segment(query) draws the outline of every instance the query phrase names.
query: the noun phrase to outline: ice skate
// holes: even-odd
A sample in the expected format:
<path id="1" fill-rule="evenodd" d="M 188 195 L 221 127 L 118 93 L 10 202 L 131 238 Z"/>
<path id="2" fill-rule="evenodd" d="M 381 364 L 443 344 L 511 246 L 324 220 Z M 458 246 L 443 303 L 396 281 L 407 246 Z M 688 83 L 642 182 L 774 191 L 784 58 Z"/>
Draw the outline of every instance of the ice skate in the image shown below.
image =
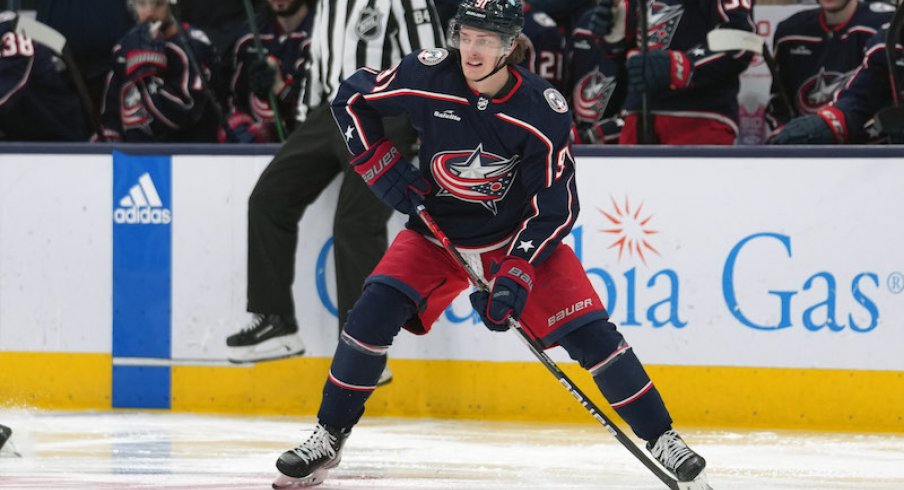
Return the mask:
<path id="1" fill-rule="evenodd" d="M 381 386 L 385 385 L 389 383 L 393 380 L 393 373 L 387 365 L 383 370 L 377 382 L 376 386 Z"/>
<path id="2" fill-rule="evenodd" d="M 0 424 L 0 451 L 1 451 L 12 433 L 12 430 L 8 427 Z"/>
<path id="3" fill-rule="evenodd" d="M 339 464 L 343 445 L 352 429 L 341 430 L 327 427 L 318 423 L 313 433 L 305 442 L 294 449 L 283 453 L 276 462 L 276 466 L 280 473 L 271 486 L 275 489 L 299 488 L 318 485 L 324 481 L 329 470 Z"/>
<path id="4" fill-rule="evenodd" d="M 646 447 L 658 462 L 667 470 L 674 475 L 680 484 L 695 483 L 697 478 L 702 476 L 701 484 L 706 480 L 703 473 L 706 463 L 702 457 L 689 448 L 678 433 L 671 429 L 664 433 L 655 441 L 648 442 Z M 679 485 L 683 488 L 706 488 L 708 487 L 684 486 Z"/>
<path id="5" fill-rule="evenodd" d="M 254 319 L 251 324 L 240 331 L 228 337 L 226 341 L 229 350 L 228 361 L 235 363 L 240 363 L 270 360 L 302 355 L 305 351 L 305 346 L 298 333 L 298 325 L 294 318 L 287 316 L 272 314 L 254 314 Z"/>
<path id="6" fill-rule="evenodd" d="M 12 441 L 10 439 L 12 435 L 12 429 L 4 425 L 0 425 L 0 456 L 7 455 L 5 456 L 21 457 L 20 453 L 16 451 Z"/>

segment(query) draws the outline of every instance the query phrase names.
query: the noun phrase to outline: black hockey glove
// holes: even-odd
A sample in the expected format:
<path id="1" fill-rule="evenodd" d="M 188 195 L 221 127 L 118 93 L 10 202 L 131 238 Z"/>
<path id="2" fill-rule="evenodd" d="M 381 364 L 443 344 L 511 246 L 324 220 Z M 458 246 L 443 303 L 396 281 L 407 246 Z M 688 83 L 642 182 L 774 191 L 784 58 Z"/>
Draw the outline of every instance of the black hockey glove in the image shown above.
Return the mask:
<path id="1" fill-rule="evenodd" d="M 578 27 L 585 28 L 592 32 L 594 36 L 599 37 L 607 36 L 612 30 L 613 24 L 613 5 L 612 0 L 600 0 L 597 5 L 587 10 L 581 17 L 578 23 Z"/>
<path id="2" fill-rule="evenodd" d="M 692 72 L 692 68 L 689 60 L 683 52 L 674 50 L 651 50 L 644 55 L 641 51 L 631 55 L 627 58 L 626 65 L 628 76 L 628 90 L 633 93 L 640 94 L 647 90 L 652 96 L 664 90 L 680 90 L 689 86 Z"/>
<path id="3" fill-rule="evenodd" d="M 777 145 L 803 145 L 836 144 L 844 141 L 846 134 L 843 114 L 837 109 L 831 107 L 826 109 L 820 110 L 818 114 L 799 117 L 791 120 L 773 137 L 767 143 Z"/>
<path id="4" fill-rule="evenodd" d="M 149 23 L 144 23 L 137 26 L 122 39 L 120 45 L 126 60 L 125 73 L 127 77 L 133 80 L 137 80 L 156 75 L 166 70 L 167 62 L 165 43 L 156 35 L 151 33 L 151 29 Z"/>
<path id="5" fill-rule="evenodd" d="M 276 82 L 277 71 L 272 65 L 265 60 L 256 59 L 249 64 L 248 73 L 249 87 L 252 93 L 261 100 L 267 100 Z"/>
<path id="6" fill-rule="evenodd" d="M 430 192 L 431 186 L 419 169 L 414 167 L 408 159 L 404 158 L 392 142 L 384 138 L 375 143 L 372 147 L 354 159 L 351 163 L 355 171 L 359 173 L 374 193 L 383 201 L 394 209 L 404 214 L 415 214 L 415 206 L 423 201 L 423 197 Z"/>
<path id="7" fill-rule="evenodd" d="M 469 296 L 472 306 L 478 314 L 483 322 L 490 330 L 502 332 L 509 328 L 507 320 L 509 316 L 515 319 L 520 318 L 533 285 L 534 269 L 530 263 L 519 257 L 509 255 L 503 258 L 499 264 L 494 264 L 491 270 L 492 278 L 489 285 L 490 291 L 475 291 Z"/>

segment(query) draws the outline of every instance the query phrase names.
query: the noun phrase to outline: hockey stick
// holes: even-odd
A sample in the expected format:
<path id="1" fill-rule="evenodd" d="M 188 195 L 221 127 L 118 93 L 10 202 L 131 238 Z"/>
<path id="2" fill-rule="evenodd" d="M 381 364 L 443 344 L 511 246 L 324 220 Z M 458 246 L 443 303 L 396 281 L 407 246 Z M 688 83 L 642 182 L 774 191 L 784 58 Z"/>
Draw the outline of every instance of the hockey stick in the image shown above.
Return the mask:
<path id="1" fill-rule="evenodd" d="M 778 89 L 778 97 L 791 118 L 797 115 L 786 87 L 782 81 L 779 68 L 765 40 L 756 33 L 737 29 L 714 29 L 707 34 L 707 43 L 710 50 L 715 52 L 730 51 L 747 51 L 761 55 Z"/>
<path id="2" fill-rule="evenodd" d="M 545 352 L 543 346 L 527 334 L 520 322 L 509 316 L 506 320 L 510 328 L 515 331 L 528 347 L 532 353 L 553 375 L 559 382 L 590 414 L 595 419 L 670 489 L 676 490 L 689 488 L 693 488 L 694 482 L 679 482 L 664 471 L 638 448 L 636 444 L 596 406 Z M 459 264 L 467 274 L 472 285 L 479 290 L 487 293 L 489 289 L 484 279 L 480 277 L 461 255 L 450 240 L 439 227 L 427 210 L 423 203 L 417 203 L 415 208 L 418 216 L 455 262 Z"/>
<path id="3" fill-rule="evenodd" d="M 259 61 L 265 61 L 264 50 L 256 22 L 252 5 L 250 0 L 243 0 L 246 15 L 252 35 L 255 48 L 257 52 L 257 57 Z M 282 122 L 277 104 L 277 99 L 275 93 L 271 90 L 268 97 L 273 115 L 278 138 L 280 143 L 285 141 L 285 129 Z"/>
<path id="4" fill-rule="evenodd" d="M 100 117 L 88 92 L 86 84 L 64 36 L 53 28 L 31 18 L 18 15 L 15 28 L 16 32 L 44 45 L 63 61 L 69 71 L 77 93 L 82 102 L 84 111 L 98 141 L 107 141 L 102 130 Z"/>
<path id="5" fill-rule="evenodd" d="M 649 108 L 649 90 L 645 87 L 641 95 L 641 116 L 639 121 L 638 136 L 638 144 L 656 144 L 655 137 L 652 126 L 652 118 Z M 638 14 L 640 25 L 640 51 L 645 61 L 648 51 L 648 0 L 638 0 Z M 646 61 L 643 65 L 642 79 L 646 80 Z"/>

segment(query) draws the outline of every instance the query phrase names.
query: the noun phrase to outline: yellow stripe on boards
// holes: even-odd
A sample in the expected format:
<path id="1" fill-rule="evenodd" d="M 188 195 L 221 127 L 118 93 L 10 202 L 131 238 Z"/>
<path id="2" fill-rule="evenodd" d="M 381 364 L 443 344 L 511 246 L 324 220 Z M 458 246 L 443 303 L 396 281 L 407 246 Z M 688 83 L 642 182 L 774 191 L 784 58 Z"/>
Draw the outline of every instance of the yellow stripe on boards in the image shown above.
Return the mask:
<path id="1" fill-rule="evenodd" d="M 663 396 L 678 427 L 691 427 L 819 430 L 904 433 L 904 371 L 893 371 L 677 366 L 648 366 L 648 371 Z M 418 417 L 570 422 L 596 424 L 588 414 L 539 362 L 505 362 L 390 360 L 395 381 L 375 392 L 367 406 L 367 416 Z M 245 366 L 172 366 L 172 407 L 173 411 L 314 416 L 317 410 L 330 362 L 329 358 L 297 358 Z M 0 406 L 69 410 L 111 409 L 112 360 L 109 354 L 0 352 Z M 615 417 L 587 373 L 573 363 L 561 367 L 608 415 Z"/>
<path id="2" fill-rule="evenodd" d="M 664 398 L 678 427 L 762 428 L 904 433 L 904 372 L 724 367 L 647 366 L 649 372 Z M 420 417 L 597 423 L 539 362 L 505 362 L 390 360 L 395 381 L 376 390 L 367 405 L 367 416 Z M 313 416 L 317 411 L 330 360 L 323 358 L 301 358 L 255 364 L 249 367 L 173 367 L 173 409 L 187 411 L 300 415 Z M 606 414 L 615 417 L 588 374 L 574 363 L 560 366 Z"/>
<path id="3" fill-rule="evenodd" d="M 72 410 L 91 409 L 95 410 L 111 408 L 112 371 L 112 357 L 108 354 L 11 352 L 0 352 L 0 406 L 7 408 L 34 408 Z"/>

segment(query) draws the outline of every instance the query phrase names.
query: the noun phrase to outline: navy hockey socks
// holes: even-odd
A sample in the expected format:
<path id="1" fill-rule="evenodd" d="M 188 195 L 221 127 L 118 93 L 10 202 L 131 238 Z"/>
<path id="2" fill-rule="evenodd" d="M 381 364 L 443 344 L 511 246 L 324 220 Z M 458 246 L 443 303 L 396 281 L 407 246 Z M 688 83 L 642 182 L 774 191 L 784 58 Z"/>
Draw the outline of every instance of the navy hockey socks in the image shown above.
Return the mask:
<path id="1" fill-rule="evenodd" d="M 335 428 L 349 428 L 357 423 L 364 411 L 364 405 L 376 386 L 387 360 L 387 351 L 404 322 L 417 312 L 415 305 L 405 295 L 393 288 L 379 283 L 375 283 L 366 287 L 361 297 L 352 310 L 340 338 L 323 391 L 323 396 L 318 415 L 321 424 Z"/>
<path id="2" fill-rule="evenodd" d="M 615 410 L 631 427 L 637 436 L 645 440 L 653 440 L 670 428 L 672 421 L 659 393 L 631 348 L 611 322 L 600 320 L 581 327 L 562 338 L 559 343 L 581 366 L 589 371 L 601 392 Z"/>

